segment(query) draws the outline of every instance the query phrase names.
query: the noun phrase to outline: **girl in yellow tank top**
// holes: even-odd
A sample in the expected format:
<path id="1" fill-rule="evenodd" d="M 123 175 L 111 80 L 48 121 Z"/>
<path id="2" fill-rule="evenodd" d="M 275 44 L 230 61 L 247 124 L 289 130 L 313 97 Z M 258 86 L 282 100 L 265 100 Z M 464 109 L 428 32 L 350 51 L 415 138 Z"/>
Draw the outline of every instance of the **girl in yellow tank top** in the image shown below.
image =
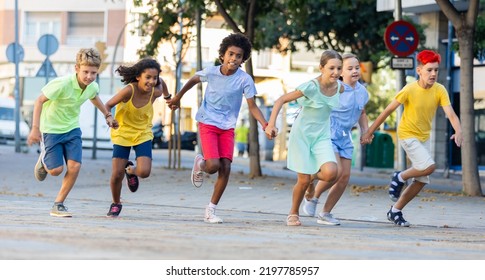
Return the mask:
<path id="1" fill-rule="evenodd" d="M 155 60 L 151 58 L 145 58 L 130 66 L 121 66 L 116 70 L 122 77 L 122 81 L 126 86 L 123 88 L 105 104 L 107 111 L 111 112 L 112 108 L 115 107 L 115 118 L 118 122 L 119 126 L 111 130 L 111 139 L 113 143 L 112 173 L 110 181 L 110 186 L 112 194 L 112 202 L 107 216 L 112 217 L 116 217 L 120 214 L 122 206 L 120 201 L 122 182 L 126 175 L 128 188 L 134 193 L 138 188 L 139 182 L 137 177 L 146 178 L 150 175 L 152 160 L 152 143 L 153 135 L 151 131 L 153 114 L 153 101 L 163 95 L 164 100 L 170 100 L 171 96 L 168 91 L 166 84 L 159 76 L 161 72 L 160 64 Z M 133 147 L 136 155 L 136 166 L 129 158 L 130 152 Z M 109 112 L 106 117 L 112 116 Z"/>

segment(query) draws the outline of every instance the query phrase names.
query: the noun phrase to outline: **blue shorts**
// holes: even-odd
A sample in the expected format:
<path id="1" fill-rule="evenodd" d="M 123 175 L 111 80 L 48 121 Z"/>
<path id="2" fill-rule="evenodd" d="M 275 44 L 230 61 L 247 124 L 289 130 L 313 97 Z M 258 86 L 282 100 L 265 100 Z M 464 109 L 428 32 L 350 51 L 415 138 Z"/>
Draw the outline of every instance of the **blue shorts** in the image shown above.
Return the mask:
<path id="1" fill-rule="evenodd" d="M 352 134 L 348 132 L 345 136 L 343 135 L 338 134 L 332 138 L 332 144 L 334 152 L 339 154 L 341 158 L 352 159 L 353 152 L 354 146 L 352 139 Z"/>
<path id="2" fill-rule="evenodd" d="M 150 140 L 134 146 L 133 147 L 133 148 L 135 152 L 136 158 L 143 156 L 148 157 L 152 160 L 152 141 Z M 130 146 L 123 146 L 114 144 L 113 147 L 113 158 L 119 158 L 128 160 L 129 158 L 130 152 L 132 147 Z"/>
<path id="3" fill-rule="evenodd" d="M 43 133 L 43 141 L 45 148 L 46 153 L 43 161 L 46 166 L 49 170 L 62 166 L 68 160 L 72 160 L 77 162 L 82 163 L 82 134 L 80 128 L 75 128 L 69 132 L 61 134 Z"/>
<path id="4" fill-rule="evenodd" d="M 237 141 L 236 145 L 239 152 L 245 152 L 247 150 L 247 146 L 248 146 L 246 143 L 238 142 Z"/>

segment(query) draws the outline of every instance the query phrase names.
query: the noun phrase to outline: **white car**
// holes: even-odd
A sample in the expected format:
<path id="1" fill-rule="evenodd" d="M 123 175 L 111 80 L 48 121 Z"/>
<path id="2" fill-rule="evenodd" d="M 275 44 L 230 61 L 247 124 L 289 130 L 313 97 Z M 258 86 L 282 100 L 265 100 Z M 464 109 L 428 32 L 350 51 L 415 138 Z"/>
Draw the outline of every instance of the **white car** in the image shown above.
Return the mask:
<path id="1" fill-rule="evenodd" d="M 92 149 L 93 148 L 95 125 L 95 111 L 96 113 L 96 149 L 112 149 L 113 147 L 110 136 L 110 130 L 102 113 L 88 100 L 81 105 L 80 122 L 80 126 L 82 133 L 82 148 Z M 107 102 L 112 96 L 108 95 L 98 95 L 103 103 Z M 114 116 L 114 108 L 112 113 Z"/>
<path id="2" fill-rule="evenodd" d="M 15 100 L 11 98 L 5 98 L 1 97 L 0 100 L 0 144 L 6 144 L 10 145 L 15 144 L 15 133 L 16 129 L 15 116 Z M 27 124 L 20 114 L 19 131 L 20 139 L 22 145 L 26 145 L 26 141 L 30 130 Z"/>

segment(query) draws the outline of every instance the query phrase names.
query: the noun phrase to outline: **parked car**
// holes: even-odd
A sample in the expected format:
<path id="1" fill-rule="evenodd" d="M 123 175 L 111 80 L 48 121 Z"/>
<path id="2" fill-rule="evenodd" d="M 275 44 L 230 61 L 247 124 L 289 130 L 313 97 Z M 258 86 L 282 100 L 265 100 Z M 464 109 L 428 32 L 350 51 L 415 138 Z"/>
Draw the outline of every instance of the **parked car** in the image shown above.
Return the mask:
<path id="1" fill-rule="evenodd" d="M 95 110 L 96 112 L 96 148 L 98 149 L 109 150 L 113 148 L 110 135 L 110 130 L 102 113 L 88 100 L 82 104 L 81 108 L 80 117 L 80 128 L 82 132 L 82 147 L 86 149 L 92 149 L 94 144 Z M 107 102 L 112 96 L 110 95 L 100 94 L 99 97 L 103 103 Z M 113 108 L 112 112 L 113 116 L 115 111 Z"/>
<path id="2" fill-rule="evenodd" d="M 15 144 L 15 133 L 16 127 L 14 111 L 15 113 L 15 100 L 10 98 L 0 98 L 0 144 L 9 144 L 7 145 Z M 20 137 L 21 145 L 26 145 L 26 141 L 30 130 L 27 124 L 20 115 L 19 129 L 19 133 Z"/>
<path id="3" fill-rule="evenodd" d="M 155 149 L 168 149 L 168 139 L 164 135 L 163 129 L 163 125 L 157 124 L 152 127 L 152 131 L 154 136 L 152 143 L 152 147 Z M 198 133 L 194 132 L 187 131 L 181 134 L 181 150 L 194 150 L 197 145 L 197 134 Z"/>

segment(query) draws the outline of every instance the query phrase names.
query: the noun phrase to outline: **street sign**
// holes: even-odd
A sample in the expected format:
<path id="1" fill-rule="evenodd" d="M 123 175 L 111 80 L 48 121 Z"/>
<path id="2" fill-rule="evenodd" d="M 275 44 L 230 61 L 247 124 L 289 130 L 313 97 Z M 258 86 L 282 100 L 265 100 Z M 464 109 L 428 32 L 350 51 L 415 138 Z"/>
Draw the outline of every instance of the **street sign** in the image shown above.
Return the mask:
<path id="1" fill-rule="evenodd" d="M 36 75 L 36 77 L 46 77 L 47 80 L 47 77 L 57 77 L 57 75 L 52 65 L 52 64 L 48 58 L 46 58 L 38 71 Z"/>
<path id="2" fill-rule="evenodd" d="M 415 27 L 410 23 L 406 21 L 400 20 L 392 23 L 386 28 L 384 38 L 386 46 L 394 55 L 401 57 L 405 57 L 413 53 L 417 48 L 419 41 L 419 36 Z"/>
<path id="3" fill-rule="evenodd" d="M 16 63 L 15 58 L 15 43 L 10 43 L 7 48 L 6 50 L 6 54 L 8 61 L 12 63 Z M 24 57 L 24 51 L 23 47 L 19 44 L 17 44 L 17 62 L 19 62 L 23 61 Z"/>
<path id="4" fill-rule="evenodd" d="M 395 57 L 391 58 L 391 68 L 394 69 L 413 69 L 414 67 L 414 58 L 410 57 Z"/>
<path id="5" fill-rule="evenodd" d="M 57 38 L 54 35 L 50 34 L 43 34 L 39 39 L 37 43 L 39 49 L 41 53 L 47 56 L 49 56 L 56 52 L 59 46 Z"/>

